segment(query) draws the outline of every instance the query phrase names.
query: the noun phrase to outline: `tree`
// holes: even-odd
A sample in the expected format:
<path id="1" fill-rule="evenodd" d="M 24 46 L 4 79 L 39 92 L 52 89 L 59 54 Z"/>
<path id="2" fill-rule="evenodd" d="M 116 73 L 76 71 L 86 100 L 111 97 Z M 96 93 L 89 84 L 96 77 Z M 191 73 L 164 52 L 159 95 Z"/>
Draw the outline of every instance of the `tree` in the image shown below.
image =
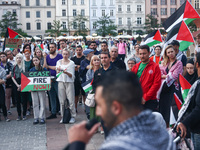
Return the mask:
<path id="1" fill-rule="evenodd" d="M 75 30 L 74 36 L 75 35 L 77 35 L 86 36 L 88 31 L 89 31 L 87 27 L 86 29 L 85 23 L 89 21 L 88 18 L 85 17 L 81 15 L 78 15 L 74 17 L 70 24 L 72 25 Z"/>
<path id="2" fill-rule="evenodd" d="M 63 26 L 60 22 L 61 21 L 57 20 L 59 21 L 53 20 L 53 24 L 51 25 L 51 29 L 45 31 L 45 33 L 49 33 L 52 37 L 57 37 L 61 35 L 63 34 L 61 33 L 65 33 L 69 31 L 67 29 L 63 29 L 62 30 Z"/>
<path id="3" fill-rule="evenodd" d="M 0 27 L 1 31 L 0 35 L 3 36 L 5 36 L 7 29 L 7 27 L 11 28 L 11 29 L 16 31 L 16 33 L 18 29 L 19 31 L 20 29 L 17 28 L 19 27 L 17 26 L 22 24 L 16 22 L 18 21 L 17 16 L 15 13 L 11 13 L 9 10 L 6 14 L 2 15 L 2 20 L 0 20 Z M 21 29 L 21 34 L 22 33 L 25 34 L 27 33 L 24 33 Z"/>
<path id="4" fill-rule="evenodd" d="M 156 18 L 152 15 L 148 14 L 146 17 L 145 22 L 145 27 L 144 27 L 146 30 L 147 34 L 148 34 L 159 28 L 160 26 L 158 23 L 158 19 Z"/>
<path id="5" fill-rule="evenodd" d="M 108 15 L 106 15 L 101 17 L 93 24 L 95 25 L 97 29 L 96 30 L 97 34 L 103 36 L 104 38 L 107 34 L 108 35 L 116 36 L 117 34 L 116 29 L 117 31 L 117 26 L 113 24 L 115 23 L 110 19 L 110 17 Z"/>

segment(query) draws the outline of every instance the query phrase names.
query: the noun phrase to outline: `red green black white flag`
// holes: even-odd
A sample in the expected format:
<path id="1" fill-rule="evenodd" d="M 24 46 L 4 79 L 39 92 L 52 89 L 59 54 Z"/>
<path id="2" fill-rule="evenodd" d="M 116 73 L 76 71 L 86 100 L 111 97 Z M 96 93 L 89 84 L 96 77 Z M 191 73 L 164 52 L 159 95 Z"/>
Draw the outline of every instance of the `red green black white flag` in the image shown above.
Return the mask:
<path id="1" fill-rule="evenodd" d="M 184 102 L 186 98 L 191 87 L 191 85 L 180 73 L 179 78 L 179 83 L 180 81 L 182 96 Z"/>
<path id="2" fill-rule="evenodd" d="M 163 24 L 164 29 L 165 27 L 166 32 L 169 32 L 174 26 L 183 21 L 185 21 L 185 22 L 187 25 L 192 22 L 192 21 L 197 19 L 200 18 L 200 17 L 197 11 L 196 11 L 188 0 L 186 0 L 177 11 L 175 11 Z"/>
<path id="3" fill-rule="evenodd" d="M 144 44 L 148 45 L 150 47 L 154 45 L 158 44 L 162 42 L 162 39 L 161 34 L 159 30 L 156 30 L 146 36 L 144 40 Z"/>

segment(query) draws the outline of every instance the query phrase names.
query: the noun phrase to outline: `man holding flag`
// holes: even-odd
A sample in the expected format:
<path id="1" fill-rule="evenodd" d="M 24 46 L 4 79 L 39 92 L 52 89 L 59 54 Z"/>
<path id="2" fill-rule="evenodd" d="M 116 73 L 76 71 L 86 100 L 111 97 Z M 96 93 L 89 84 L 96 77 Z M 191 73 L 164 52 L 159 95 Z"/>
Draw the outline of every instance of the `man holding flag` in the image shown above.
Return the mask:
<path id="1" fill-rule="evenodd" d="M 182 121 L 178 124 L 177 129 L 178 132 L 181 131 L 181 137 L 185 137 L 188 129 L 191 133 L 191 135 L 195 150 L 199 150 L 200 148 L 200 116 L 199 118 L 200 110 L 200 53 L 197 53 L 196 58 L 196 66 L 198 74 L 198 80 L 194 83 L 189 91 L 184 103 L 184 104 L 180 110 L 178 116 L 180 117 L 177 119 Z M 184 118 L 184 119 L 181 118 L 185 117 Z"/>

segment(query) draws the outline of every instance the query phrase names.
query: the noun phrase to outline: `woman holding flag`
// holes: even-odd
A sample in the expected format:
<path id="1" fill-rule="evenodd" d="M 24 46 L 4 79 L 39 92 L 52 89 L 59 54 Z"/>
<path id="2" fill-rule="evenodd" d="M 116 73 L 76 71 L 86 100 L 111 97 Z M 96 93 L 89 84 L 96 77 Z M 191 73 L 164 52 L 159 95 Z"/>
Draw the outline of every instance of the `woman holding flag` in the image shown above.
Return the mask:
<path id="1" fill-rule="evenodd" d="M 61 60 L 57 61 L 56 68 L 58 75 L 57 74 L 58 87 L 58 91 L 59 91 L 58 95 L 60 103 L 61 115 L 63 117 L 63 113 L 66 101 L 68 100 L 69 104 L 69 108 L 71 113 L 71 118 L 69 122 L 70 123 L 75 123 L 75 118 L 76 114 L 75 107 L 75 93 L 74 88 L 75 70 L 75 66 L 74 62 L 69 59 L 70 53 L 65 47 L 62 52 L 63 59 L 59 59 Z M 60 122 L 61 123 L 63 123 L 63 118 L 62 118 Z"/>
<path id="2" fill-rule="evenodd" d="M 176 59 L 176 54 L 174 49 L 172 45 L 170 45 L 166 47 L 164 51 L 163 61 L 161 65 L 160 64 L 161 74 L 162 83 L 161 85 L 160 92 L 159 105 L 159 110 L 163 117 L 168 127 L 169 123 L 170 111 L 170 107 L 172 103 L 173 95 L 175 91 L 175 88 L 178 89 L 178 85 L 177 80 L 180 73 L 181 75 L 183 71 L 183 67 L 182 62 Z"/>

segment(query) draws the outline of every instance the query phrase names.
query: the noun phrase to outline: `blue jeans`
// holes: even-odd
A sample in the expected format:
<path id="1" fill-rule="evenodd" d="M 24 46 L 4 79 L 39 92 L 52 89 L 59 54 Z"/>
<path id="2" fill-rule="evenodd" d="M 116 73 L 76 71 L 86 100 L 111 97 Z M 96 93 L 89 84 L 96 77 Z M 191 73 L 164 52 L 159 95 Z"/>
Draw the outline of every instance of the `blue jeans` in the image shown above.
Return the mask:
<path id="1" fill-rule="evenodd" d="M 51 81 L 51 88 L 49 92 L 51 107 L 51 112 L 52 114 L 56 114 L 56 110 L 57 106 L 56 108 L 57 105 L 56 105 L 58 94 L 58 82 L 57 81 L 53 81 L 52 83 Z"/>
<path id="2" fill-rule="evenodd" d="M 200 134 L 191 133 L 191 136 L 194 147 L 194 150 L 200 150 Z"/>

